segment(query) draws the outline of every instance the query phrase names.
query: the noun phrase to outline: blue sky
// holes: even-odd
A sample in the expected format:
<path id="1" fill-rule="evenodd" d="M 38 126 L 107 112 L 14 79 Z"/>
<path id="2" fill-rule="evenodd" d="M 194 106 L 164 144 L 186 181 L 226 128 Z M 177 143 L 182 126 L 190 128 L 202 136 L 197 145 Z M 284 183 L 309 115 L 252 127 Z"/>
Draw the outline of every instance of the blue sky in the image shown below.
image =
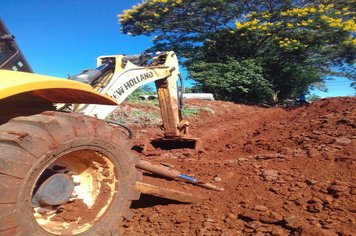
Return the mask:
<path id="1" fill-rule="evenodd" d="M 39 0 L 0 0 L 0 16 L 3 20 L 12 34 L 16 36 L 16 41 L 35 73 L 67 78 L 67 73 L 75 74 L 86 68 L 96 68 L 96 58 L 102 55 L 129 54 L 138 54 L 151 45 L 150 38 L 145 36 L 139 37 L 134 37 L 126 35 L 120 33 L 120 28 L 117 15 L 122 13 L 124 9 L 128 9 L 142 1 L 139 0 L 61 0 L 57 1 Z"/>
<path id="2" fill-rule="evenodd" d="M 77 74 L 85 68 L 96 68 L 96 58 L 102 55 L 129 54 L 137 54 L 144 50 L 151 45 L 151 38 L 144 36 L 134 37 L 122 34 L 120 32 L 117 15 L 137 4 L 143 2 L 140 0 L 59 0 L 55 1 L 41 0 L 0 0 L 0 15 L 10 31 L 16 38 L 19 46 L 35 73 L 64 78 L 67 78 L 67 74 Z M 355 90 L 349 87 L 350 81 L 346 79 L 338 79 L 326 83 L 329 89 L 329 93 L 324 93 L 317 90 L 311 92 L 324 97 L 355 95 Z M 185 82 L 187 87 L 191 86 L 190 82 Z"/>
<path id="3" fill-rule="evenodd" d="M 335 79 L 326 81 L 326 85 L 328 89 L 328 91 L 327 93 L 317 90 L 312 90 L 311 93 L 312 94 L 314 93 L 322 97 L 327 97 L 346 96 L 355 96 L 356 94 L 356 90 L 350 87 L 350 83 L 353 82 L 346 78 L 333 78 Z"/>

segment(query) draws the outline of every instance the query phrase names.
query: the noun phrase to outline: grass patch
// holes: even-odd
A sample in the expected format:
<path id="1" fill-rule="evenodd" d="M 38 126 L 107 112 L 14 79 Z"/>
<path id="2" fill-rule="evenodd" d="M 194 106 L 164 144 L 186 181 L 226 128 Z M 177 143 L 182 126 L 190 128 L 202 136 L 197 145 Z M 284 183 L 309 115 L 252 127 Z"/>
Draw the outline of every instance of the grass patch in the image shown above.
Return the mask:
<path id="1" fill-rule="evenodd" d="M 124 102 L 111 113 L 107 118 L 108 120 L 112 120 L 117 122 L 131 124 L 137 124 L 144 127 L 157 127 L 161 125 L 162 121 L 161 116 L 157 114 L 159 109 L 159 105 L 158 100 L 144 101 L 132 101 Z M 207 106 L 201 106 L 201 107 L 185 104 L 183 109 L 181 110 L 182 116 L 187 117 L 191 116 L 195 117 L 202 112 L 206 112 L 214 114 L 215 112 L 211 107 Z"/>
<path id="2" fill-rule="evenodd" d="M 181 111 L 182 115 L 185 116 L 189 116 L 198 114 L 201 112 L 197 109 L 192 108 L 186 107 L 188 108 L 183 108 Z"/>
<path id="3" fill-rule="evenodd" d="M 138 108 L 150 108 L 159 109 L 159 103 L 158 99 L 153 99 L 155 100 L 138 100 L 126 101 L 122 103 L 123 105 L 126 104 L 134 106 Z"/>
<path id="4" fill-rule="evenodd" d="M 122 106 L 122 105 L 118 107 L 107 117 L 107 119 L 119 122 L 121 123 L 136 124 L 142 125 L 146 127 L 155 127 L 162 122 L 160 116 L 159 116 L 152 112 L 147 112 L 139 110 L 134 110 L 128 106 Z"/>
<path id="5" fill-rule="evenodd" d="M 147 115 L 153 117 L 151 118 L 156 118 L 159 116 L 154 113 L 141 111 L 139 110 L 133 110 L 132 113 L 136 115 Z"/>

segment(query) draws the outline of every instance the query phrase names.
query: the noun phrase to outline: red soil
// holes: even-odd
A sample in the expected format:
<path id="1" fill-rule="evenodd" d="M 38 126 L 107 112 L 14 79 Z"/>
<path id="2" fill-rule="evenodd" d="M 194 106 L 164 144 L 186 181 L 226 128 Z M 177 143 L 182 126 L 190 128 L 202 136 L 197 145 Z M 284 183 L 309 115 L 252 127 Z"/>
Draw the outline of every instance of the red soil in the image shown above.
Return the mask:
<path id="1" fill-rule="evenodd" d="M 163 187 L 171 187 L 201 196 L 206 199 L 199 203 L 187 204 L 142 195 L 141 199 L 133 203 L 132 210 L 134 214 L 132 218 L 123 222 L 121 229 L 123 235 L 259 235 L 338 235 L 347 236 L 356 235 L 356 101 L 354 97 L 324 99 L 306 106 L 287 110 L 280 108 L 264 108 L 217 101 L 185 100 L 189 106 L 209 107 L 215 112 L 203 111 L 195 116 L 189 116 L 191 123 L 191 135 L 202 139 L 204 150 L 200 151 L 189 149 L 161 150 L 153 156 L 146 156 L 139 152 L 140 157 L 156 163 L 164 163 L 172 165 L 176 169 L 201 181 L 208 182 L 225 189 L 221 192 L 206 189 L 182 182 L 159 179 L 155 181 Z M 146 128 L 135 126 L 134 145 L 139 145 L 163 132 L 157 128 Z"/>

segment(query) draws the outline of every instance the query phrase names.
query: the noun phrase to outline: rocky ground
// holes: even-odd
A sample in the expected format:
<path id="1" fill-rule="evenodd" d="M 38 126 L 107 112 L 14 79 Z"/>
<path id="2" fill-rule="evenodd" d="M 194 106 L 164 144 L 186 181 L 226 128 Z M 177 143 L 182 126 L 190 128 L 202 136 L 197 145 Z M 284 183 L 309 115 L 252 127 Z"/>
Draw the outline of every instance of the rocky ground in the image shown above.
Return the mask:
<path id="1" fill-rule="evenodd" d="M 217 101 L 186 100 L 187 106 L 201 109 L 199 114 L 187 116 L 191 123 L 191 135 L 202 140 L 203 150 L 183 149 L 159 150 L 153 155 L 146 156 L 137 149 L 150 138 L 163 134 L 158 125 L 142 125 L 128 124 L 136 132 L 133 141 L 133 148 L 140 157 L 156 163 L 165 163 L 180 171 L 201 181 L 208 182 L 225 189 L 220 192 L 177 181 L 160 179 L 154 180 L 163 187 L 169 187 L 188 192 L 204 198 L 200 203 L 186 204 L 145 195 L 132 204 L 133 218 L 123 221 L 121 229 L 123 235 L 219 235 L 223 236 L 234 235 L 308 235 L 347 236 L 356 235 L 356 106 L 356 97 L 326 98 L 306 106 L 288 109 L 276 108 L 264 108 Z"/>

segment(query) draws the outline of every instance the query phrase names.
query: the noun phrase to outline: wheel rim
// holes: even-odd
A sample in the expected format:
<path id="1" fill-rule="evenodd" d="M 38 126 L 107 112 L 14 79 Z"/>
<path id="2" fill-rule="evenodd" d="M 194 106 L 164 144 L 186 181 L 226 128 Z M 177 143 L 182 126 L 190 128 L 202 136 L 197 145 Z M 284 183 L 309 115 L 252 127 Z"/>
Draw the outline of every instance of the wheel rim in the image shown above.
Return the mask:
<path id="1" fill-rule="evenodd" d="M 32 198 L 35 194 L 36 190 L 48 176 L 44 174 L 49 172 L 58 173 L 69 175 L 75 184 L 73 194 L 65 204 L 61 205 L 33 205 L 35 221 L 46 231 L 56 235 L 75 235 L 86 231 L 95 225 L 108 210 L 115 199 L 118 188 L 118 175 L 114 163 L 106 156 L 96 150 L 86 149 L 84 150 L 75 150 L 68 152 L 61 156 L 51 163 L 42 171 L 33 187 Z"/>

